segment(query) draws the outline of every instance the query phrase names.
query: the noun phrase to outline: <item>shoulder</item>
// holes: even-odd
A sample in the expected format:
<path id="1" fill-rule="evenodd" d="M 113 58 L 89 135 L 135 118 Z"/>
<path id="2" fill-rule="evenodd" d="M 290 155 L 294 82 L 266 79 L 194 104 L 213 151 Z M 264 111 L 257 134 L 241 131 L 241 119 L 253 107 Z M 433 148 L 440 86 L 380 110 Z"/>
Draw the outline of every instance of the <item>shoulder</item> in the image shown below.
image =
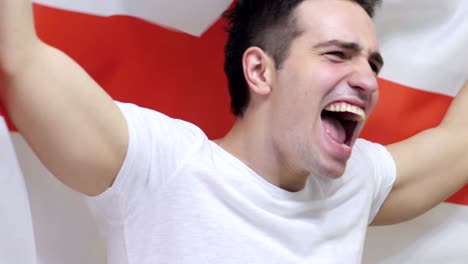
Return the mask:
<path id="1" fill-rule="evenodd" d="M 373 160 L 382 158 L 385 159 L 392 159 L 390 152 L 388 151 L 386 147 L 378 143 L 372 142 L 365 139 L 360 138 L 358 139 L 357 139 L 353 147 L 353 151 L 352 154 L 351 159 L 358 159 L 363 160 L 361 159 Z"/>
<path id="2" fill-rule="evenodd" d="M 131 103 L 116 102 L 116 103 L 124 116 L 130 129 L 134 128 L 140 133 L 146 131 L 155 136 L 165 134 L 175 139 L 181 136 L 192 137 L 197 137 L 201 139 L 206 139 L 207 137 L 205 133 L 200 128 L 194 124 L 180 119 L 173 118 L 167 115 L 152 109 L 141 107 Z"/>
<path id="3" fill-rule="evenodd" d="M 353 151 L 350 159 L 347 165 L 347 171 L 355 173 L 359 172 L 359 174 L 367 174 L 374 175 L 374 177 L 380 177 L 383 175 L 396 175 L 396 167 L 395 162 L 392 156 L 385 146 L 378 143 L 373 142 L 363 139 L 358 139 L 355 143 L 353 147 Z"/>

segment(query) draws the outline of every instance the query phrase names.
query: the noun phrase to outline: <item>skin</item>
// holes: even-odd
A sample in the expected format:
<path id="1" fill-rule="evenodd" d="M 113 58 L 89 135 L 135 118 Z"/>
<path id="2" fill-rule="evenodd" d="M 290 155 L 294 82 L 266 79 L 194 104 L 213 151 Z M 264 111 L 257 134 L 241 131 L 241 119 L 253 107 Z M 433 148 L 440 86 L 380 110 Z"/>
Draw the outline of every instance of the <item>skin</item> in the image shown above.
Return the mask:
<path id="1" fill-rule="evenodd" d="M 324 176 L 334 178 L 342 175 L 351 152 L 351 146 L 341 147 L 331 140 L 326 131 L 321 116 L 323 108 L 333 102 L 347 102 L 364 107 L 369 115 L 378 100 L 377 72 L 382 63 L 378 58 L 378 44 L 373 22 L 360 6 L 350 1 L 322 1 L 310 0 L 300 4 L 295 13 L 298 28 L 302 33 L 291 42 L 288 55 L 279 70 L 274 63 L 273 59 L 259 48 L 250 48 L 244 56 L 245 75 L 251 89 L 252 99 L 243 118 L 237 121 L 233 130 L 219 144 L 249 165 L 260 175 L 272 183 L 286 190 L 297 191 L 303 188 L 309 175 L 316 177 Z M 361 130 L 365 120 L 359 124 L 357 130 Z"/>
<path id="2" fill-rule="evenodd" d="M 308 175 L 317 176 L 337 177 L 342 174 L 351 149 L 332 144 L 324 128 L 319 112 L 329 103 L 343 100 L 362 105 L 369 115 L 378 98 L 376 75 L 379 67 L 378 46 L 372 22 L 365 12 L 355 3 L 345 0 L 306 0 L 297 8 L 298 25 L 304 32 L 291 43 L 290 51 L 281 69 L 276 69 L 273 59 L 260 49 L 252 46 L 245 53 L 243 59 L 244 73 L 253 97 L 243 119 L 237 120 L 231 131 L 217 143 L 247 164 L 268 181 L 284 190 L 295 191 L 302 189 Z M 102 193 L 113 183 L 127 152 L 128 136 L 127 126 L 122 114 L 112 100 L 84 70 L 66 55 L 40 41 L 35 34 L 30 0 L 0 0 L 0 103 L 5 107 L 18 129 L 47 168 L 60 180 L 71 188 L 90 196 Z M 468 182 L 468 120 L 464 115 L 468 110 L 468 85 L 465 84 L 440 125 L 388 148 L 395 160 L 397 168 L 397 180 L 373 224 L 391 224 L 410 219 L 428 210 L 444 200 Z M 359 125 L 357 132 L 362 129 L 364 122 Z"/>
<path id="3" fill-rule="evenodd" d="M 127 125 L 118 108 L 113 101 L 85 71 L 65 54 L 39 40 L 36 35 L 33 24 L 31 2 L 26 0 L 0 0 L 0 102 L 6 109 L 18 129 L 43 163 L 59 180 L 76 191 L 92 196 L 101 193 L 111 185 L 119 170 L 127 151 L 128 139 Z"/>

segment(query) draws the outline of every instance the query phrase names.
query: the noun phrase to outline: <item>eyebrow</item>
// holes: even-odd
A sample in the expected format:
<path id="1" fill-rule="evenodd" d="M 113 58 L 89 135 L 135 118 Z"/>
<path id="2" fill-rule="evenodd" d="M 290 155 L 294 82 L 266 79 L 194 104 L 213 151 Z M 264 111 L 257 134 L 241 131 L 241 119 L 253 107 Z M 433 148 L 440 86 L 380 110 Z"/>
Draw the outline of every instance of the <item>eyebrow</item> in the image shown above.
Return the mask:
<path id="1" fill-rule="evenodd" d="M 319 43 L 314 46 L 314 48 L 320 48 L 332 46 L 336 46 L 349 50 L 356 52 L 361 52 L 363 49 L 360 45 L 354 42 L 349 42 L 338 40 L 334 39 L 336 40 L 331 40 Z M 381 68 L 384 64 L 384 60 L 382 56 L 379 52 L 372 52 L 369 57 L 369 59 L 374 61 L 380 64 Z"/>

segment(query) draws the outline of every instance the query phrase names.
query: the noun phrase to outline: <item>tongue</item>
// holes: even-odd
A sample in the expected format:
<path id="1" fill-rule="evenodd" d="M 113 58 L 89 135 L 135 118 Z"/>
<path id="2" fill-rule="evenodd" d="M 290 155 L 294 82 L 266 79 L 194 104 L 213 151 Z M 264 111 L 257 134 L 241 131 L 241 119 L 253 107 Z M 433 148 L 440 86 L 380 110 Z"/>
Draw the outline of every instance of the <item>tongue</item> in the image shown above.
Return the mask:
<path id="1" fill-rule="evenodd" d="M 345 143 L 346 137 L 346 133 L 344 128 L 341 123 L 337 120 L 331 117 L 327 116 L 323 116 L 322 119 L 326 133 L 335 141 L 341 144 Z"/>

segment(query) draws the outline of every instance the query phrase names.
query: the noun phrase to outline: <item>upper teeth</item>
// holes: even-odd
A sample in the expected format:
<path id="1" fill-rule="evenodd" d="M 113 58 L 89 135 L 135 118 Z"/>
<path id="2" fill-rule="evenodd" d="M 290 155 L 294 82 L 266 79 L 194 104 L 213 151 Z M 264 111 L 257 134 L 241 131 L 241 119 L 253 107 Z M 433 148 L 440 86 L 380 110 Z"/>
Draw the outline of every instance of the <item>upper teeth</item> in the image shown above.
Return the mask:
<path id="1" fill-rule="evenodd" d="M 366 115 L 363 109 L 359 107 L 343 102 L 340 102 L 338 103 L 334 103 L 325 107 L 325 110 L 333 112 L 348 112 L 354 114 L 354 115 L 349 117 L 351 120 L 356 121 L 361 121 L 366 119 Z"/>

